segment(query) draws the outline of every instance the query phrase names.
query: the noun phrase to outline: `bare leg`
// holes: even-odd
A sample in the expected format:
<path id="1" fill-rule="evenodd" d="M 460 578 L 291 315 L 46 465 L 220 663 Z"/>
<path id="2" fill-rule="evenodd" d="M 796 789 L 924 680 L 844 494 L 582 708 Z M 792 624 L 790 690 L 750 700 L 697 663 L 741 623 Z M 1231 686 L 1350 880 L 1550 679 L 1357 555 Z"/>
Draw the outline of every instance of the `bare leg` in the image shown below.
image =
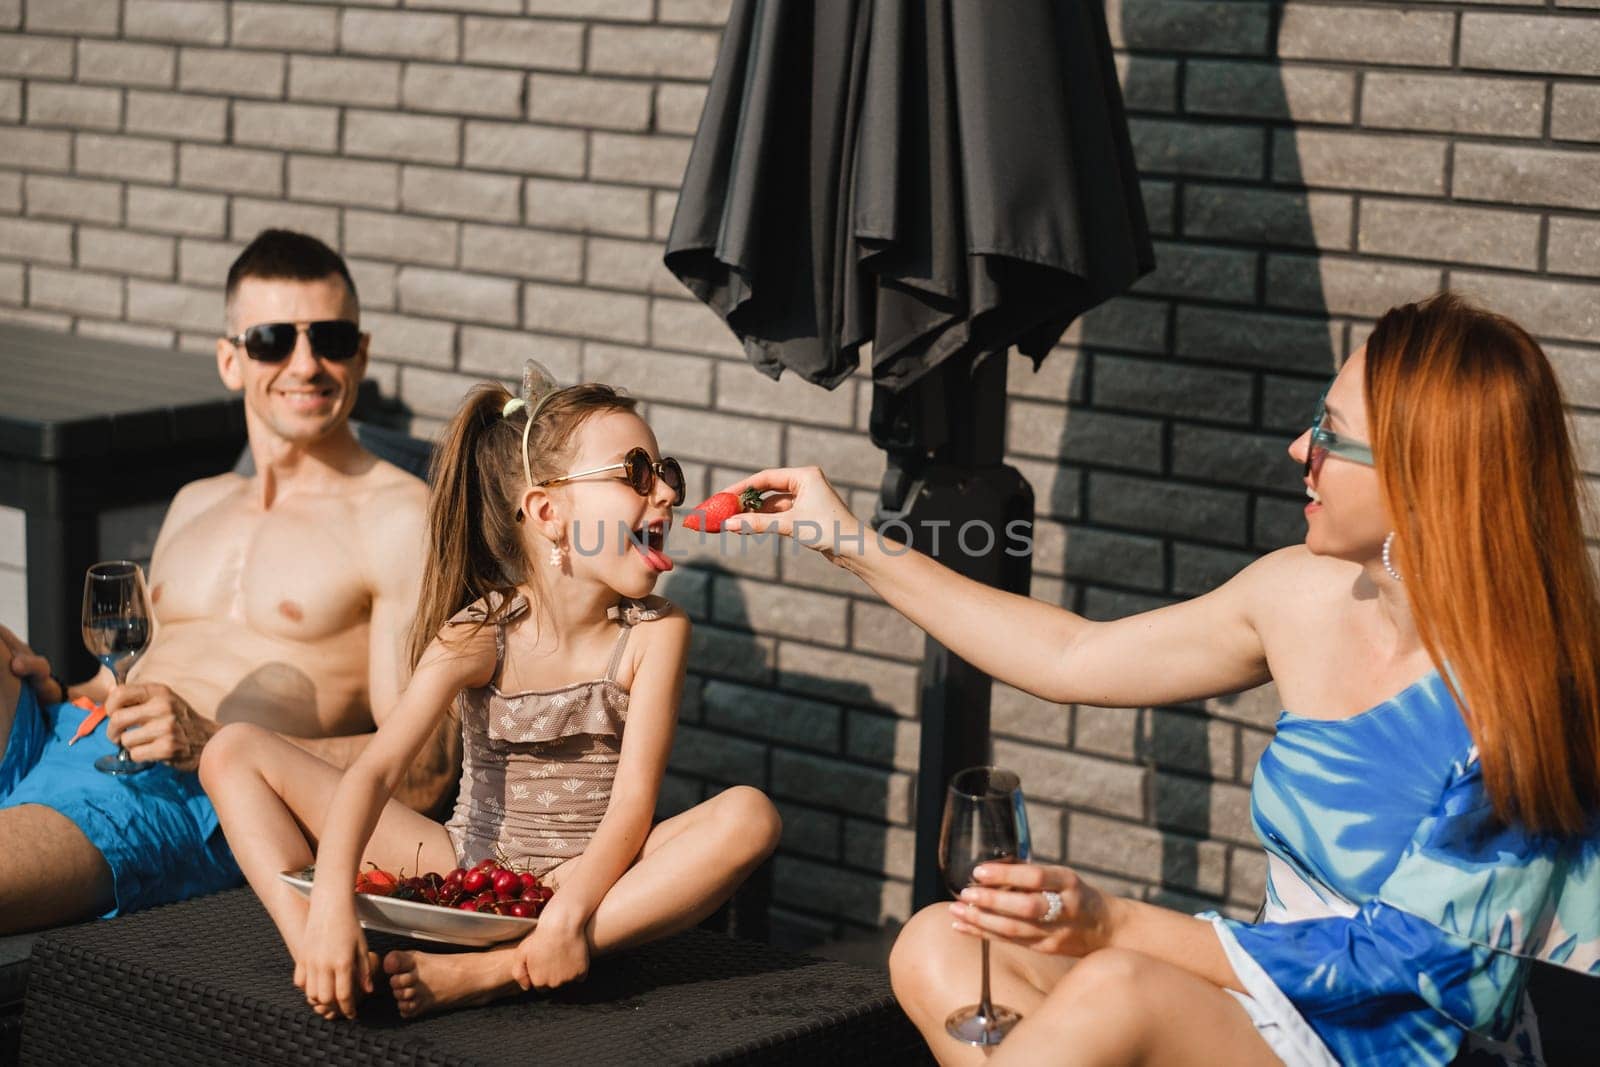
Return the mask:
<path id="1" fill-rule="evenodd" d="M 951 1012 L 977 1000 L 979 973 L 979 940 L 952 930 L 946 904 L 926 908 L 910 920 L 896 941 L 889 965 L 895 994 L 942 1064 L 1038 1065 L 1167 1064 L 1282 1065 L 1259 1035 L 1244 1009 L 1222 989 L 1174 965 L 1126 950 L 1103 950 L 1080 960 L 1042 955 L 1002 941 L 991 942 L 991 981 L 994 1000 L 1020 1012 L 1025 1017 L 993 1053 L 965 1045 L 947 1036 L 943 1022 Z"/>
<path id="2" fill-rule="evenodd" d="M 1083 958 L 1009 1035 L 990 1060 L 993 1067 L 1071 1063 L 1075 1065 L 1201 1065 L 1221 1067 L 1281 1067 L 1282 1062 L 1258 1032 L 1244 1008 L 1220 987 L 1174 964 L 1129 950 L 1105 949 Z"/>
<path id="3" fill-rule="evenodd" d="M 0 663 L 0 760 L 4 759 L 21 694 L 21 680 L 12 673 L 8 654 L 5 662 Z M 4 645 L 0 642 L 0 655 L 4 655 Z"/>
<path id="4" fill-rule="evenodd" d="M 0 934 L 8 934 L 92 918 L 110 909 L 114 900 L 112 874 L 102 854 L 70 819 L 50 808 L 30 803 L 0 810 L 0 871 Z"/>
<path id="5" fill-rule="evenodd" d="M 278 927 L 293 958 L 298 959 L 307 902 L 278 878 L 279 872 L 302 868 L 314 860 L 314 851 L 342 771 L 266 729 L 237 722 L 224 728 L 206 745 L 200 767 L 201 780 L 213 803 L 239 866 Z M 423 869 L 448 870 L 455 865 L 454 850 L 443 827 L 392 799 L 384 808 L 363 857 L 389 870 L 415 867 L 419 856 Z"/>
<path id="6" fill-rule="evenodd" d="M 987 1062 L 987 1052 L 952 1039 L 945 1031 L 945 1020 L 954 1010 L 977 1002 L 980 984 L 980 940 L 952 929 L 948 903 L 929 906 L 912 917 L 899 934 L 890 957 L 891 982 L 899 1003 L 918 1028 L 937 1059 L 944 1065 L 975 1065 Z M 1000 940 L 991 942 L 991 991 L 993 1001 L 1028 1017 L 1077 962 L 1069 957 L 1044 956 Z"/>
<path id="7" fill-rule="evenodd" d="M 597 908 L 586 930 L 592 954 L 599 955 L 638 945 L 691 927 L 713 913 L 776 846 L 780 825 L 775 809 L 763 794 L 748 787 L 735 787 L 652 828 L 637 860 L 618 880 Z M 515 948 L 452 955 L 392 951 L 383 962 L 403 1015 L 412 1015 L 462 1003 L 477 1003 L 520 991 L 511 977 Z M 552 874 L 558 893 L 562 867 Z"/>

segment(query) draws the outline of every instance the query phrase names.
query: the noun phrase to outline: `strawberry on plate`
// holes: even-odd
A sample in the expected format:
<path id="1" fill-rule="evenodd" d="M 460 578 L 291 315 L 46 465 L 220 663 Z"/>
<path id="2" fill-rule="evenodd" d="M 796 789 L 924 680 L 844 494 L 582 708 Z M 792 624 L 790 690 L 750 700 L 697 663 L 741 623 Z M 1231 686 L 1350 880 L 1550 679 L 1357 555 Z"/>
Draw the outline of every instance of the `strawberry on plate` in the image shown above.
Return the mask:
<path id="1" fill-rule="evenodd" d="M 355 892 L 369 895 L 392 896 L 399 887 L 399 881 L 395 875 L 374 866 L 371 871 L 361 872 L 358 876 L 355 887 Z"/>
<path id="2" fill-rule="evenodd" d="M 682 525 L 689 529 L 711 533 L 721 532 L 723 522 L 734 515 L 749 511 L 760 510 L 762 495 L 758 489 L 750 488 L 739 494 L 720 492 L 713 495 L 690 511 L 682 521 Z"/>

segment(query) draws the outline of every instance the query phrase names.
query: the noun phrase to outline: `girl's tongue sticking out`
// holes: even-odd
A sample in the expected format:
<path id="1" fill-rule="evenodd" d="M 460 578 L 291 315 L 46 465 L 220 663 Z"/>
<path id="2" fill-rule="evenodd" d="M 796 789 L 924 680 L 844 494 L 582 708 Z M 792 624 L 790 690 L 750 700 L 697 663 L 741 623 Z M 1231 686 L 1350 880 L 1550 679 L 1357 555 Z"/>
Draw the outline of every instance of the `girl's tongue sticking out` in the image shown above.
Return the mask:
<path id="1" fill-rule="evenodd" d="M 645 529 L 633 531 L 632 543 L 647 565 L 659 573 L 671 572 L 674 565 L 664 551 L 665 527 L 653 524 Z"/>

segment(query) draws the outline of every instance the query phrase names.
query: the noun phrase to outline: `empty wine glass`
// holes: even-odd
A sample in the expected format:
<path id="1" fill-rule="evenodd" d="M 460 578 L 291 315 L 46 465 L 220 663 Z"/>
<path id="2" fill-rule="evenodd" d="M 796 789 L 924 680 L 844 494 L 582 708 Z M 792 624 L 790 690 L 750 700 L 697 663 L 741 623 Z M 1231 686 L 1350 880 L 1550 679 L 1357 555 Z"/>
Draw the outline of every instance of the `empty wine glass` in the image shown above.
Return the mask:
<path id="1" fill-rule="evenodd" d="M 118 686 L 123 684 L 132 665 L 147 647 L 150 637 L 150 608 L 142 570 L 137 564 L 127 561 L 108 561 L 93 564 L 86 573 L 82 614 L 82 633 L 87 650 L 112 673 Z M 97 770 L 114 775 L 132 775 L 156 766 L 155 762 L 134 760 L 119 742 L 117 754 L 102 756 L 94 764 Z"/>
<path id="2" fill-rule="evenodd" d="M 1027 818 L 1019 778 L 1015 773 L 996 767 L 973 767 L 954 774 L 948 788 L 939 841 L 939 865 L 947 887 L 956 895 L 974 883 L 972 871 L 982 863 L 1026 861 L 1031 852 Z M 1012 1009 L 991 1003 L 990 990 L 989 940 L 981 940 L 982 981 L 979 1003 L 955 1010 L 946 1020 L 946 1031 L 952 1036 L 972 1046 L 997 1046 L 1022 1016 Z"/>

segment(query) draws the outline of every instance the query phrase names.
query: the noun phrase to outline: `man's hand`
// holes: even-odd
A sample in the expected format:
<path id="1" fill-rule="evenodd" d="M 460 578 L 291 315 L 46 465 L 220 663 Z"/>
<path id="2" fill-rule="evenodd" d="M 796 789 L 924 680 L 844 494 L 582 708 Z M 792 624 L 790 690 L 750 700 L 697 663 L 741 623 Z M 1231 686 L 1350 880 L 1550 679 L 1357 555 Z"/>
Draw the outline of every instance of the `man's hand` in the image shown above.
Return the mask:
<path id="1" fill-rule="evenodd" d="M 179 695 L 163 684 L 139 682 L 114 688 L 105 704 L 109 717 L 107 731 L 108 739 L 123 744 L 132 759 L 142 761 L 158 760 L 168 762 L 180 770 L 191 771 L 197 767 L 202 749 L 219 728 L 216 723 L 200 715 Z"/>
<path id="2" fill-rule="evenodd" d="M 69 698 L 64 687 L 53 678 L 50 666 L 46 659 L 32 650 L 25 642 L 7 628 L 0 626 L 0 644 L 4 645 L 8 669 L 18 678 L 31 682 L 41 701 L 51 704 L 65 702 Z"/>

